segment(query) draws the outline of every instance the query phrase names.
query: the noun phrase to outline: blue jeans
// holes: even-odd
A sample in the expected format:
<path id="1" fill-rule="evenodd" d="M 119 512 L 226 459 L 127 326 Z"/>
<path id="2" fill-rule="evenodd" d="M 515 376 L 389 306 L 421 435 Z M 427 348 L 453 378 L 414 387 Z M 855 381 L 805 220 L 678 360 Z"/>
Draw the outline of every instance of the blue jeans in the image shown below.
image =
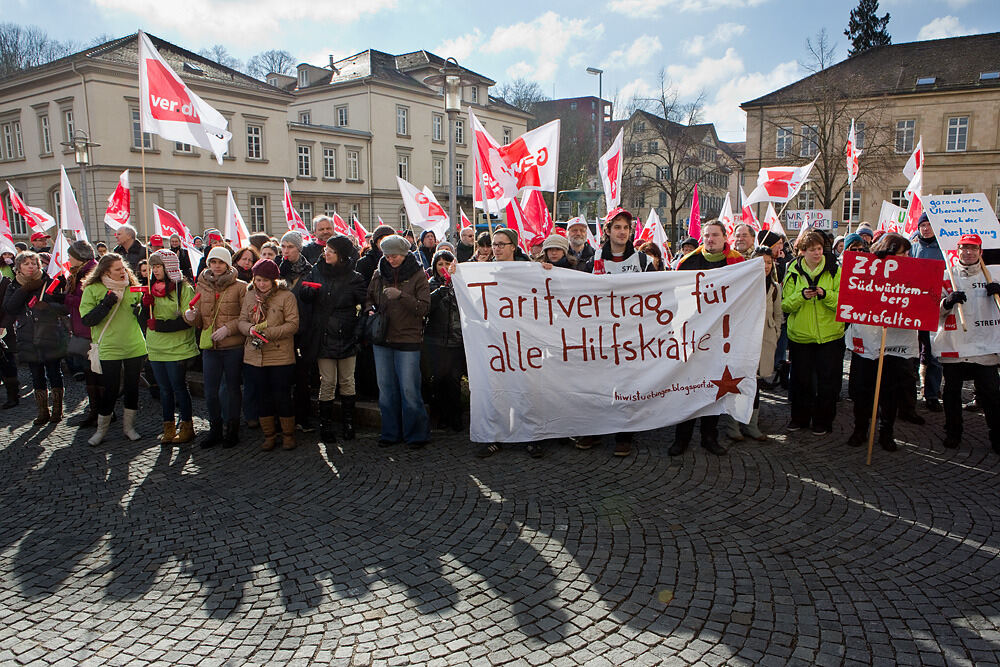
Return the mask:
<path id="1" fill-rule="evenodd" d="M 162 414 L 162 422 L 174 421 L 175 410 L 176 406 L 180 421 L 185 422 L 192 421 L 192 406 L 191 397 L 186 382 L 186 371 L 187 365 L 186 361 L 170 361 L 166 362 L 156 361 L 150 362 L 156 382 L 160 390 L 160 399 Z"/>
<path id="2" fill-rule="evenodd" d="M 404 440 L 408 443 L 422 442 L 429 439 L 429 420 L 425 409 L 421 392 L 420 351 L 405 351 L 377 345 L 373 346 L 379 393 L 379 406 L 381 414 L 381 439 L 394 442 Z"/>
<path id="3" fill-rule="evenodd" d="M 37 391 L 46 391 L 46 377 L 48 377 L 49 384 L 53 389 L 58 388 L 63 388 L 63 381 L 60 364 L 62 358 L 43 362 L 29 362 L 28 366 L 31 372 L 33 389 Z M 11 376 L 16 376 L 16 371 Z"/>
<path id="4" fill-rule="evenodd" d="M 238 419 L 240 407 L 240 379 L 243 356 L 243 347 L 218 350 L 212 349 L 202 350 L 202 364 L 205 400 L 210 422 L 217 423 L 224 419 Z M 221 403 L 220 395 L 226 395 L 225 406 Z"/>
<path id="5" fill-rule="evenodd" d="M 257 367 L 245 363 L 244 368 L 246 384 L 256 384 L 260 395 L 259 412 L 259 417 L 294 417 L 294 409 L 292 395 L 292 390 L 295 374 L 295 364 Z"/>

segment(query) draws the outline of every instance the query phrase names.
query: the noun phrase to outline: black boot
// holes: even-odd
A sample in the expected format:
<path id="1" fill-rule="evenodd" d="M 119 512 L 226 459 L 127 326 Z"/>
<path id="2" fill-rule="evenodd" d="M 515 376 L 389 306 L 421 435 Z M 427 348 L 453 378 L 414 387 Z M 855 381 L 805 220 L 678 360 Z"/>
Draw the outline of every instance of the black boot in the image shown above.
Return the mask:
<path id="1" fill-rule="evenodd" d="M 319 401 L 320 419 L 320 440 L 326 444 L 333 444 L 337 442 L 335 430 L 333 423 L 333 407 L 334 401 L 330 400 L 328 401 Z"/>
<path id="2" fill-rule="evenodd" d="M 19 397 L 20 383 L 17 376 L 3 378 L 3 382 L 7 393 L 7 401 L 2 405 L 2 409 L 9 409 L 15 407 L 19 404 Z"/>
<path id="3" fill-rule="evenodd" d="M 342 437 L 346 440 L 351 440 L 355 439 L 355 416 L 356 396 L 341 396 L 341 409 Z"/>
<path id="4" fill-rule="evenodd" d="M 100 386 L 96 385 L 87 385 L 86 390 L 89 402 L 87 415 L 83 421 L 79 423 L 79 427 L 86 427 L 90 428 L 96 426 L 100 402 Z"/>
<path id="5" fill-rule="evenodd" d="M 237 445 L 239 441 L 239 426 L 240 424 L 239 419 L 232 419 L 227 423 L 223 445 L 224 448 L 231 448 Z"/>
<path id="6" fill-rule="evenodd" d="M 208 448 L 219 444 L 223 442 L 223 422 L 220 420 L 210 422 L 210 430 L 200 442 L 200 448 Z"/>

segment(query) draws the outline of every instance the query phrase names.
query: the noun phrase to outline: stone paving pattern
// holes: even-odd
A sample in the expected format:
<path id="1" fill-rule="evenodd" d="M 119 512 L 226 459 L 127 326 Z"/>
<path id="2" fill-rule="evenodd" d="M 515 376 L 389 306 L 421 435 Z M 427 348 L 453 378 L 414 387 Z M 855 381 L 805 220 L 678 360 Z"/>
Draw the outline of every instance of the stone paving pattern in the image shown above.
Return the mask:
<path id="1" fill-rule="evenodd" d="M 355 441 L 326 447 L 307 435 L 296 451 L 258 451 L 259 431 L 245 431 L 244 444 L 234 449 L 158 446 L 159 408 L 143 391 L 142 441 L 124 441 L 119 420 L 101 447 L 86 446 L 90 431 L 72 427 L 86 403 L 79 383 L 68 383 L 69 422 L 34 428 L 32 399 L 0 415 L 0 664 L 72 665 L 309 665 L 636 665 L 659 664 L 738 665 L 980 665 L 1000 662 L 998 491 L 999 457 L 989 449 L 982 415 L 966 413 L 966 440 L 957 452 L 941 448 L 942 417 L 928 413 L 928 426 L 898 425 L 901 450 L 892 454 L 876 449 L 872 467 L 865 467 L 863 451 L 845 447 L 851 403 L 842 402 L 833 436 L 783 435 L 787 412 L 782 393 L 764 393 L 763 428 L 782 434 L 768 444 L 740 443 L 719 459 L 695 446 L 679 458 L 665 456 L 673 428 L 637 435 L 634 455 L 615 459 L 610 440 L 589 452 L 552 444 L 545 459 L 533 460 L 517 445 L 488 460 L 475 459 L 468 438 L 436 432 L 434 445 L 423 451 L 378 447 L 370 429 Z"/>

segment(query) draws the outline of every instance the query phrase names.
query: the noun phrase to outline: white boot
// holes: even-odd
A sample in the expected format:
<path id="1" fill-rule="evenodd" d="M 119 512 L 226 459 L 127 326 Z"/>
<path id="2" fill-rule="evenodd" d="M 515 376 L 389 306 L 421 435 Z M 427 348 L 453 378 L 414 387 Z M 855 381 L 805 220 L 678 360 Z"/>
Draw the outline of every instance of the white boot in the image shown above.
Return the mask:
<path id="1" fill-rule="evenodd" d="M 98 415 L 97 420 L 96 432 L 88 440 L 88 444 L 91 446 L 95 446 L 99 445 L 107 434 L 111 423 L 112 415 Z"/>
<path id="2" fill-rule="evenodd" d="M 141 439 L 141 435 L 134 429 L 137 410 L 125 409 L 123 419 L 123 432 L 129 440 L 134 441 Z"/>

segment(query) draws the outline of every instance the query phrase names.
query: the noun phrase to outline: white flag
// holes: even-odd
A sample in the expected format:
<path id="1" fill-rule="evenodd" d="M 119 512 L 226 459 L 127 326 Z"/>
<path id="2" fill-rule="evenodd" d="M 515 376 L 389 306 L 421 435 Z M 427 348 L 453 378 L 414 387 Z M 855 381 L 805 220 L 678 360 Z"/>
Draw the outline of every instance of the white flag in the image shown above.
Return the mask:
<path id="1" fill-rule="evenodd" d="M 119 182 L 115 189 L 108 199 L 108 204 L 104 220 L 105 224 L 109 226 L 112 230 L 116 230 L 121 226 L 129 222 L 130 214 L 130 198 L 129 179 L 128 168 L 120 174 Z"/>
<path id="2" fill-rule="evenodd" d="M 769 202 L 764 221 L 764 228 L 782 236 L 788 237 L 774 208 L 773 203 Z"/>
<path id="3" fill-rule="evenodd" d="M 911 155 L 903 169 L 903 174 L 908 180 L 912 180 L 919 170 L 921 170 L 924 162 L 924 158 L 922 148 L 922 135 L 918 140 L 918 142 L 914 151 Z"/>
<path id="4" fill-rule="evenodd" d="M 224 237 L 231 240 L 237 249 L 241 249 L 250 245 L 248 230 L 234 200 L 231 189 L 227 187 L 227 205 L 225 217 L 226 221 L 224 233 Z"/>
<path id="5" fill-rule="evenodd" d="M 61 178 L 60 195 L 60 206 L 61 228 L 74 231 L 76 240 L 88 240 L 84 226 L 83 220 L 73 191 L 64 167 L 60 165 Z"/>
<path id="6" fill-rule="evenodd" d="M 610 211 L 619 206 L 621 198 L 622 163 L 623 129 L 617 134 L 608 151 L 599 159 L 599 169 L 605 195 L 607 210 Z"/>
<path id="7" fill-rule="evenodd" d="M 756 188 L 750 193 L 745 202 L 746 206 L 763 201 L 769 201 L 788 202 L 795 196 L 806 181 L 819 155 L 810 163 L 801 167 L 773 167 L 760 169 Z"/>
<path id="8" fill-rule="evenodd" d="M 859 159 L 862 152 L 856 147 L 855 124 L 853 117 L 852 119 L 848 139 L 845 152 L 846 165 L 848 177 L 848 183 L 852 185 L 859 172 Z"/>
<path id="9" fill-rule="evenodd" d="M 734 239 L 735 223 L 731 202 L 730 193 L 727 192 L 722 207 L 718 216 L 718 220 L 725 226 L 727 239 L 731 244 Z"/>
<path id="10" fill-rule="evenodd" d="M 167 140 L 196 145 L 212 152 L 221 166 L 232 135 L 227 129 L 227 121 L 222 115 L 189 89 L 159 54 L 145 33 L 139 30 L 140 123 L 142 131 L 156 134 Z"/>

